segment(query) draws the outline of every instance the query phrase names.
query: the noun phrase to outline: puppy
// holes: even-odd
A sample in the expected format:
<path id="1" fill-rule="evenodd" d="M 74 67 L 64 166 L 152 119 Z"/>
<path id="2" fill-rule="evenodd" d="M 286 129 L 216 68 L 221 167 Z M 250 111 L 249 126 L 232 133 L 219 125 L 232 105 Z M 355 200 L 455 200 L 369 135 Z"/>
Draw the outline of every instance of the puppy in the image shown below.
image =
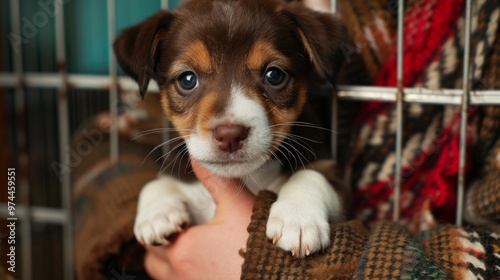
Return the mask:
<path id="1" fill-rule="evenodd" d="M 160 88 L 161 104 L 167 116 L 180 135 L 182 142 L 176 145 L 177 155 L 169 153 L 167 161 L 180 165 L 179 159 L 185 159 L 182 148 L 187 147 L 189 156 L 214 173 L 228 177 L 240 177 L 255 194 L 260 189 L 269 189 L 276 192 L 278 196 L 270 211 L 266 234 L 279 247 L 301 258 L 328 246 L 330 242 L 329 222 L 340 221 L 346 212 L 348 192 L 335 180 L 332 161 L 310 161 L 311 155 L 319 159 L 328 156 L 327 131 L 318 128 L 318 118 L 312 120 L 307 118 L 311 96 L 307 93 L 319 78 L 334 84 L 344 57 L 339 46 L 347 38 L 345 26 L 331 15 L 309 10 L 301 4 L 275 0 L 200 0 L 188 2 L 175 11 L 160 11 L 145 21 L 124 31 L 114 43 L 114 49 L 119 63 L 125 72 L 136 80 L 144 97 L 150 79 L 154 79 Z M 205 223 L 214 215 L 214 202 L 203 203 L 201 198 L 209 196 L 199 182 L 181 179 L 173 172 L 147 184 L 140 194 L 134 232 L 137 239 L 144 244 L 167 244 L 169 237 L 178 232 L 186 225 Z M 319 134 L 319 140 L 310 140 Z"/>

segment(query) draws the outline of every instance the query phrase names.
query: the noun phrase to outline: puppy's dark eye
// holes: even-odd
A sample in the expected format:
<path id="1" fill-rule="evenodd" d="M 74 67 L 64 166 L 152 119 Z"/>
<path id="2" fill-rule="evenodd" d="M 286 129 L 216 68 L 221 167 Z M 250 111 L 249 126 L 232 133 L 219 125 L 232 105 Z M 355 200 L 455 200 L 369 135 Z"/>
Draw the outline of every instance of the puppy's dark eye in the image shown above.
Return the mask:
<path id="1" fill-rule="evenodd" d="M 196 76 L 193 72 L 189 71 L 183 73 L 178 77 L 177 82 L 178 85 L 181 90 L 186 91 L 190 91 L 197 87 L 198 85 L 198 80 Z"/>
<path id="2" fill-rule="evenodd" d="M 288 77 L 286 73 L 280 69 L 276 67 L 271 67 L 266 70 L 264 80 L 266 84 L 273 86 L 281 86 L 285 84 L 287 80 Z"/>

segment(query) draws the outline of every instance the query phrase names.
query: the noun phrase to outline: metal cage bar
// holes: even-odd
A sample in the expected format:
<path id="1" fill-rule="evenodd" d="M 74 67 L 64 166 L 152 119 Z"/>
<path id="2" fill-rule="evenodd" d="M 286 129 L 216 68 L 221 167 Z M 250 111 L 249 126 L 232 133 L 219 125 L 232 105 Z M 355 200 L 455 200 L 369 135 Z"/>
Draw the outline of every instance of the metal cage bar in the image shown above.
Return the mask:
<path id="1" fill-rule="evenodd" d="M 470 85 L 469 81 L 470 67 L 470 46 L 471 28 L 472 6 L 471 0 L 466 0 L 465 21 L 465 27 L 464 48 L 463 82 L 462 80 L 463 93 L 461 103 L 460 137 L 459 173 L 458 175 L 457 198 L 456 221 L 457 226 L 462 224 L 463 216 L 464 191 L 465 185 L 465 167 L 467 143 L 467 125 L 468 113 L 469 95 Z"/>
<path id="2" fill-rule="evenodd" d="M 405 103 L 418 103 L 446 105 L 461 105 L 463 89 L 430 89 L 422 87 L 405 87 L 403 99 Z M 346 99 L 364 101 L 374 101 L 395 102 L 397 94 L 397 87 L 363 86 L 355 86 L 337 85 L 337 93 L 340 99 Z M 0 72 L 0 87 L 9 88 L 14 88 L 21 83 L 28 88 L 58 88 L 61 78 L 59 74 L 45 73 L 37 73 L 29 72 L 23 73 L 22 78 L 15 74 L 6 72 Z M 74 89 L 109 89 L 112 83 L 110 77 L 105 75 L 73 74 L 67 74 L 67 83 Z M 500 90 L 469 90 L 469 105 L 500 105 Z M 137 91 L 137 84 L 131 79 L 127 77 L 117 77 L 118 87 L 125 91 Z M 158 93 L 159 89 L 155 83 L 150 83 L 148 89 L 148 93 Z"/>
<path id="3" fill-rule="evenodd" d="M 398 0 L 398 15 L 397 20 L 398 24 L 397 29 L 397 76 L 396 115 L 396 123 L 397 121 L 395 148 L 396 157 L 394 179 L 394 191 L 393 214 L 393 220 L 398 222 L 400 214 L 401 179 L 401 167 L 403 143 L 402 137 L 403 133 L 403 104 L 404 100 L 403 98 L 404 94 L 403 85 L 403 59 L 404 51 L 403 47 L 404 33 L 404 0 Z"/>
<path id="4" fill-rule="evenodd" d="M 403 100 L 407 103 L 421 103 L 447 105 L 461 105 L 463 90 L 461 89 L 429 89 L 420 87 L 403 88 L 404 93 Z M 341 98 L 357 100 L 373 100 L 389 102 L 396 101 L 397 88 L 391 87 L 365 86 L 339 86 L 339 91 L 338 93 Z M 469 90 L 470 105 L 500 105 L 500 90 Z"/>
<path id="5" fill-rule="evenodd" d="M 337 0 L 331 0 L 330 2 L 331 8 L 330 6 L 331 12 L 332 14 L 336 14 L 337 12 Z"/>
<path id="6" fill-rule="evenodd" d="M 161 0 L 161 8 L 167 10 L 169 7 L 169 1 L 167 0 Z"/>
<path id="7" fill-rule="evenodd" d="M 163 154 L 167 154 L 170 150 L 170 145 L 165 143 L 168 143 L 170 136 L 168 128 L 170 127 L 170 123 L 166 115 L 164 113 L 162 116 L 162 124 L 164 129 L 165 129 L 162 133 L 162 139 L 163 143 L 162 148 L 162 152 Z M 169 9 L 169 1 L 167 0 L 161 0 L 161 8 L 165 10 Z"/>
<path id="8" fill-rule="evenodd" d="M 109 108 L 111 117 L 110 132 L 110 157 L 111 161 L 116 162 L 118 159 L 119 152 L 118 129 L 118 114 L 119 92 L 117 77 L 117 66 L 115 56 L 114 56 L 112 47 L 116 37 L 115 0 L 107 0 L 108 33 L 109 59 L 109 73 L 111 82 L 109 89 Z"/>
<path id="9" fill-rule="evenodd" d="M 33 206 L 26 207 L 25 205 L 16 205 L 16 214 L 23 217 L 26 216 L 30 217 L 32 222 L 47 223 L 64 225 L 67 221 L 67 215 L 65 210 L 56 208 Z M 7 217 L 9 216 L 7 203 L 0 203 L 0 217 Z"/>
<path id="10" fill-rule="evenodd" d="M 338 131 L 338 94 L 335 89 L 332 89 L 333 93 L 331 101 L 331 127 L 331 155 L 332 159 L 336 161 L 338 158 L 338 149 L 337 145 L 338 141 L 338 134 L 337 129 Z M 335 0 L 331 0 L 330 5 L 330 12 L 334 15 L 336 14 L 337 10 L 337 1 Z"/>
<path id="11" fill-rule="evenodd" d="M 68 102 L 67 72 L 66 61 L 64 18 L 64 6 L 63 2 L 54 0 L 55 12 L 56 53 L 57 65 L 61 82 L 58 91 L 58 105 L 59 147 L 59 155 L 62 165 L 66 167 L 70 166 L 70 156 L 67 149 L 70 145 Z M 71 220 L 72 214 L 71 191 L 71 178 L 70 172 L 61 171 L 61 199 L 64 212 L 63 237 L 63 273 L 64 279 L 70 280 L 74 279 L 73 244 L 73 225 Z"/>

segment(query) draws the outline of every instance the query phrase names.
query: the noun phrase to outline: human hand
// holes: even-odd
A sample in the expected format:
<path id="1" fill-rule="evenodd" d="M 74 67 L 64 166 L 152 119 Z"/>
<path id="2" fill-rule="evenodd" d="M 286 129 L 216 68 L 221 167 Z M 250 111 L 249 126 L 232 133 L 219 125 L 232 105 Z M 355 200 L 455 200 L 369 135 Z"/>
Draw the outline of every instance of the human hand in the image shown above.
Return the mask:
<path id="1" fill-rule="evenodd" d="M 211 194 L 216 204 L 216 209 L 214 217 L 208 224 L 190 227 L 181 232 L 175 240 L 167 246 L 153 247 L 146 247 L 145 267 L 149 275 L 155 279 L 240 279 L 243 258 L 239 254 L 239 250 L 245 247 L 248 235 L 247 227 L 250 222 L 255 196 L 245 188 L 240 180 L 220 177 L 211 173 L 199 165 L 195 160 L 191 162 L 196 175 Z"/>

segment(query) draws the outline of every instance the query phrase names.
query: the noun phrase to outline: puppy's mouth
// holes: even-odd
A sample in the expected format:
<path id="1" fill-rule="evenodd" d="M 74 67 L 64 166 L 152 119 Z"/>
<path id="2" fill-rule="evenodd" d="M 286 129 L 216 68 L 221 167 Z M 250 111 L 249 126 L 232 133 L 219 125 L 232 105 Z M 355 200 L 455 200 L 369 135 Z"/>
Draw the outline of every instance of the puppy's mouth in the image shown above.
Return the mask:
<path id="1" fill-rule="evenodd" d="M 270 159 L 268 157 L 264 156 L 257 158 L 233 159 L 212 160 L 208 160 L 198 159 L 196 160 L 203 166 L 214 173 L 226 177 L 241 177 L 246 175 L 252 172 L 257 169 Z"/>
<path id="2" fill-rule="evenodd" d="M 247 164 L 252 160 L 199 160 L 200 163 L 208 165 L 228 166 L 232 165 L 243 164 Z"/>

